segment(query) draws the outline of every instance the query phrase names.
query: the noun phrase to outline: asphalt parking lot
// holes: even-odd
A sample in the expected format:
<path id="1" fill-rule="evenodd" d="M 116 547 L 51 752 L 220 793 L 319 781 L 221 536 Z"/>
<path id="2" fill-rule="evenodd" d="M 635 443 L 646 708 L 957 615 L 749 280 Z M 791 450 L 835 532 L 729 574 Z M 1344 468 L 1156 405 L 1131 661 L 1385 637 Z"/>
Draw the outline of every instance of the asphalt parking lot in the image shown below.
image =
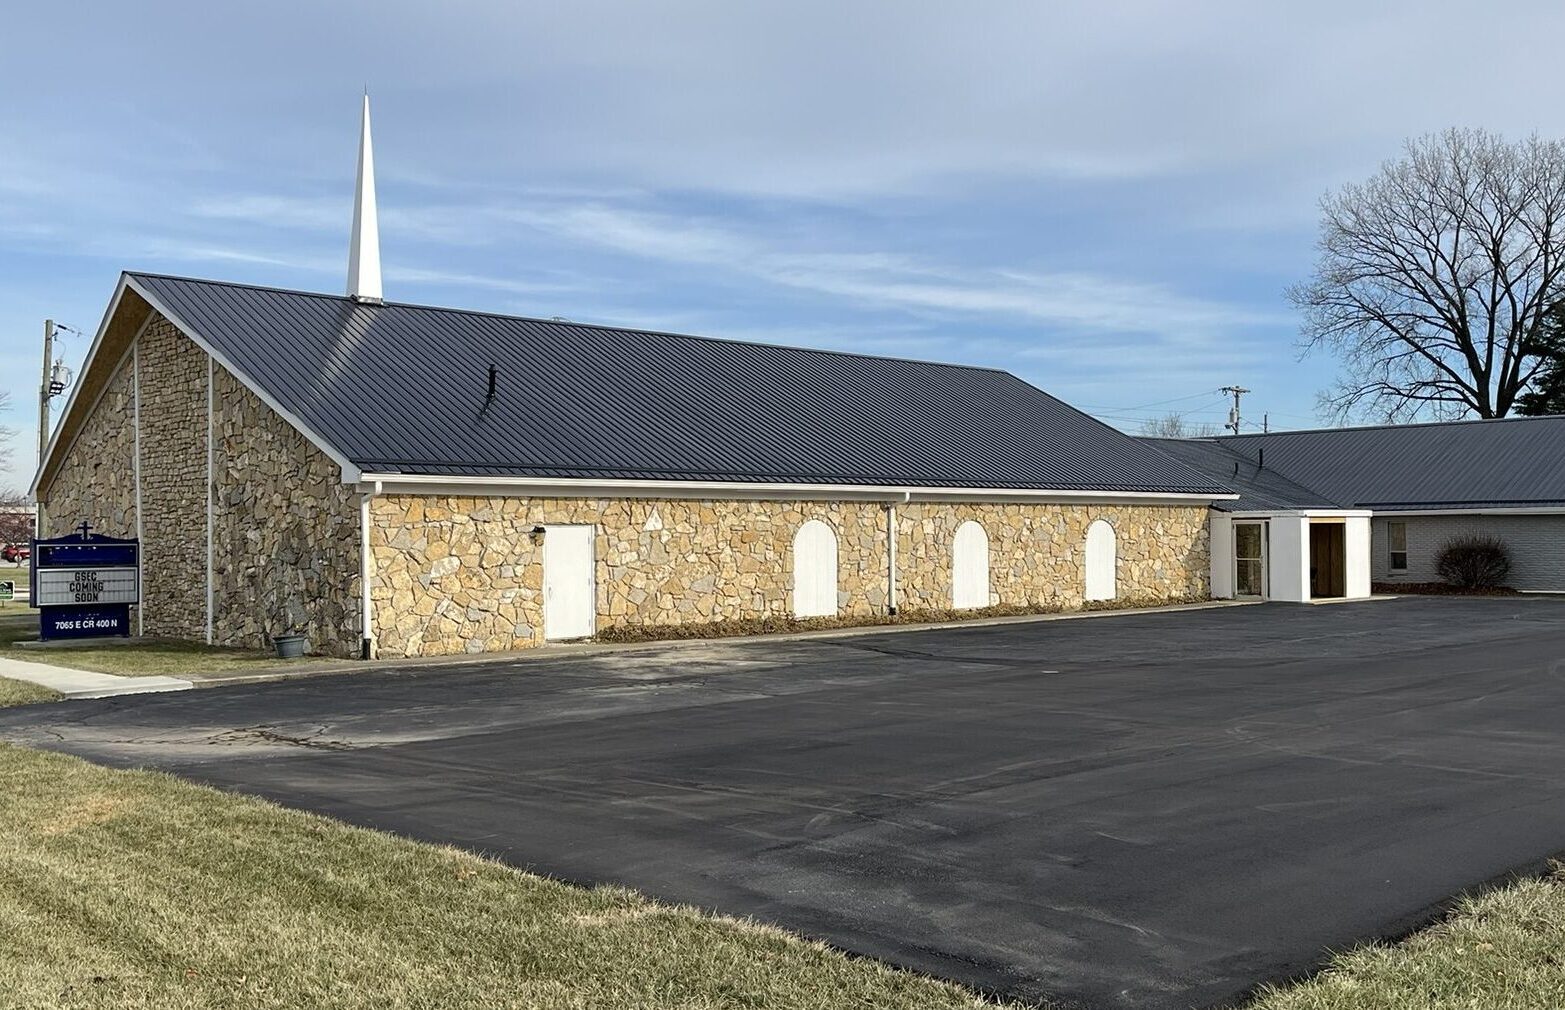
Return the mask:
<path id="1" fill-rule="evenodd" d="M 482 666 L 447 666 L 48 706 L 0 713 L 0 736 L 116 764 L 152 766 L 384 829 L 470 847 L 570 881 L 624 883 L 661 897 L 775 922 L 840 946 L 1026 1001 L 1053 999 L 1066 1006 L 1185 1008 L 1236 1000 L 1258 982 L 1307 972 L 1328 950 L 1425 922 L 1449 895 L 1565 850 L 1565 600 L 1422 598 L 1313 607 L 1274 605 L 826 639 L 716 643 Z"/>

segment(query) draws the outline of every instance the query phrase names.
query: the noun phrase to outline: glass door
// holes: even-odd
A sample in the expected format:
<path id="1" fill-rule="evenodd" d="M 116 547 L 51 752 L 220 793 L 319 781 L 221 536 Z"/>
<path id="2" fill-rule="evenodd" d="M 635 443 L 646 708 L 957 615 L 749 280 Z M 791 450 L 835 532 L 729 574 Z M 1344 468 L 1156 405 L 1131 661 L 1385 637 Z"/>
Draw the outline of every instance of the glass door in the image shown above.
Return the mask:
<path id="1" fill-rule="evenodd" d="M 1264 598 L 1266 594 L 1266 531 L 1264 522 L 1234 522 L 1234 589 L 1236 597 Z"/>

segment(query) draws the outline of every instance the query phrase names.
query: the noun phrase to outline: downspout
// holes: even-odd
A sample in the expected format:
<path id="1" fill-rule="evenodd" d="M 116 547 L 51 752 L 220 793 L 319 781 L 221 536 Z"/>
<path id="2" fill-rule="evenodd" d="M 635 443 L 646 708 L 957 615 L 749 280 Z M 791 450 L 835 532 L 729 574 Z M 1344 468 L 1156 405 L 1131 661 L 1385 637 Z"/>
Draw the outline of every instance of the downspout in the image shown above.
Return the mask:
<path id="1" fill-rule="evenodd" d="M 213 645 L 215 638 L 214 555 L 214 527 L 215 509 L 214 468 L 214 359 L 207 354 L 207 414 L 206 483 L 206 645 Z"/>
<path id="2" fill-rule="evenodd" d="M 361 648 L 361 659 L 375 659 L 375 638 L 373 632 L 373 614 L 370 585 L 371 573 L 371 557 L 369 540 L 371 524 L 371 499 L 382 492 L 381 482 L 377 481 L 372 485 L 373 490 L 361 494 L 360 511 Z"/>
<path id="3" fill-rule="evenodd" d="M 888 615 L 895 616 L 898 612 L 898 587 L 896 507 L 898 503 L 908 503 L 912 494 L 904 490 L 899 497 L 886 502 L 887 526 L 887 556 L 888 560 L 887 581 L 887 593 Z"/>

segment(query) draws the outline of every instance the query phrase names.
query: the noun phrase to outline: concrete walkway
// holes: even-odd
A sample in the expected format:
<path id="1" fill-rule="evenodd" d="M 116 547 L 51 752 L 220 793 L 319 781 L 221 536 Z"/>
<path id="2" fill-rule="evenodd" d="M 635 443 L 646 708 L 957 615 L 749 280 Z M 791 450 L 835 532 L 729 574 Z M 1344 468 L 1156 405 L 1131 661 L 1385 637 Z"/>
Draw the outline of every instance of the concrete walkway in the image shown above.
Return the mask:
<path id="1" fill-rule="evenodd" d="M 137 677 L 113 675 L 0 657 L 0 676 L 41 685 L 59 692 L 68 699 L 103 698 L 121 695 L 186 690 L 194 686 L 191 681 L 165 676 L 147 676 Z"/>

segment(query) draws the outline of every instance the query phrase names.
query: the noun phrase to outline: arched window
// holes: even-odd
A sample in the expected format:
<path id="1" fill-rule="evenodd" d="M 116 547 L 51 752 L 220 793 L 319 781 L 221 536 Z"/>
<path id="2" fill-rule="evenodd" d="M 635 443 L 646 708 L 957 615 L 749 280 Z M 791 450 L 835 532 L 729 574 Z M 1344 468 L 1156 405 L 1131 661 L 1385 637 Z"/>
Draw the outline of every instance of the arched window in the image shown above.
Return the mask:
<path id="1" fill-rule="evenodd" d="M 794 539 L 794 612 L 796 617 L 835 616 L 837 612 L 837 538 L 831 527 L 821 520 L 811 519 L 800 527 Z"/>
<path id="2" fill-rule="evenodd" d="M 955 609 L 983 608 L 990 605 L 989 574 L 989 544 L 986 532 L 978 522 L 969 520 L 962 523 L 956 531 L 952 553 L 953 581 L 952 604 Z"/>
<path id="3" fill-rule="evenodd" d="M 1085 599 L 1089 601 L 1114 599 L 1117 594 L 1116 580 L 1117 554 L 1116 534 L 1111 524 L 1105 520 L 1097 519 L 1090 524 L 1087 531 L 1085 549 Z"/>

